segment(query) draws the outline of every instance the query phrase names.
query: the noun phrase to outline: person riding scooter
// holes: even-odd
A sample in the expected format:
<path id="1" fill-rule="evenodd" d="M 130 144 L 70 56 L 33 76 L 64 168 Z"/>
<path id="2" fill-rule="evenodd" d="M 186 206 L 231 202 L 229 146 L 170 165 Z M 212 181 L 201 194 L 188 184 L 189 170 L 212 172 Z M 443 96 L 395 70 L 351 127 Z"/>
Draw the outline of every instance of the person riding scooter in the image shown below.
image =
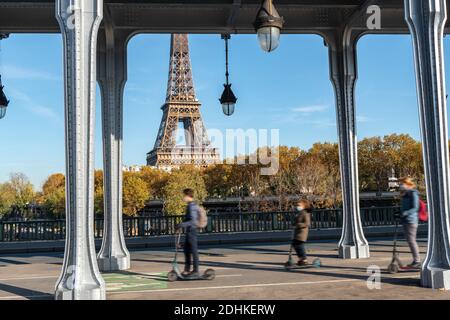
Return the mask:
<path id="1" fill-rule="evenodd" d="M 419 219 L 418 215 L 420 203 L 419 194 L 414 183 L 411 178 L 406 177 L 401 179 L 400 180 L 401 207 L 400 214 L 400 221 L 403 226 L 405 236 L 411 251 L 413 259 L 412 263 L 407 266 L 411 268 L 419 268 L 421 264 L 420 259 L 419 248 L 416 239 L 418 225 Z"/>
<path id="2" fill-rule="evenodd" d="M 305 247 L 305 243 L 307 242 L 310 224 L 311 222 L 311 206 L 308 200 L 303 199 L 296 203 L 295 208 L 297 214 L 294 225 L 294 235 L 292 245 L 296 252 L 299 259 L 298 266 L 303 266 L 308 264 L 306 251 Z"/>
<path id="3" fill-rule="evenodd" d="M 186 277 L 190 277 L 194 278 L 199 277 L 199 260 L 197 240 L 197 229 L 199 217 L 199 213 L 200 209 L 198 205 L 194 202 L 194 191 L 191 189 L 185 189 L 183 192 L 184 197 L 183 200 L 187 203 L 186 212 L 184 219 L 184 221 L 176 226 L 177 231 L 183 228 L 186 228 L 185 240 L 184 247 L 185 261 L 185 265 L 184 272 L 181 274 Z M 191 273 L 191 271 L 192 261 L 193 263 L 193 269 Z"/>

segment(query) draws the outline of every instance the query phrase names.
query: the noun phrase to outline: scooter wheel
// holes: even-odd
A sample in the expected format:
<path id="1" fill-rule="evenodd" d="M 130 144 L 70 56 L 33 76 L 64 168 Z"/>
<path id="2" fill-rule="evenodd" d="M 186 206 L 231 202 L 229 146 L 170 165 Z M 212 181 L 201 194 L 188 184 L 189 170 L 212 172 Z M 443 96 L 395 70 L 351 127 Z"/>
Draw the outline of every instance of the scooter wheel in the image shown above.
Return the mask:
<path id="1" fill-rule="evenodd" d="M 215 278 L 215 270 L 211 269 L 207 269 L 204 273 L 204 278 L 208 280 L 214 280 Z"/>
<path id="2" fill-rule="evenodd" d="M 168 273 L 167 276 L 169 282 L 173 282 L 177 280 L 178 278 L 177 273 L 173 271 L 172 271 Z"/>
<path id="3" fill-rule="evenodd" d="M 288 261 L 288 263 L 287 261 L 284 265 L 284 267 L 288 269 L 288 268 L 292 268 L 294 265 L 294 263 Z"/>
<path id="4" fill-rule="evenodd" d="M 391 263 L 388 267 L 388 272 L 392 274 L 394 274 L 398 273 L 399 269 L 399 266 L 397 264 L 393 263 Z"/>
<path id="5" fill-rule="evenodd" d="M 321 260 L 318 258 L 317 258 L 313 260 L 312 265 L 317 268 L 320 268 L 321 266 Z"/>

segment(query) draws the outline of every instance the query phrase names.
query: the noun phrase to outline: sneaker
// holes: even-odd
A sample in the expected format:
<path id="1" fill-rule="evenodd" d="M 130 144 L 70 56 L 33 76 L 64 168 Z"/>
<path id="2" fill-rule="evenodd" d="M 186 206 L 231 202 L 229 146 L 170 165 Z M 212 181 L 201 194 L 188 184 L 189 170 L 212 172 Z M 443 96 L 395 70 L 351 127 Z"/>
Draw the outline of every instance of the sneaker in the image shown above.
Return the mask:
<path id="1" fill-rule="evenodd" d="M 186 270 L 182 272 L 182 276 L 185 277 L 190 275 L 192 273 L 190 271 L 186 271 Z"/>
<path id="2" fill-rule="evenodd" d="M 299 266 L 303 266 L 308 264 L 308 263 L 307 259 L 301 259 L 303 260 L 299 260 L 297 264 Z"/>
<path id="3" fill-rule="evenodd" d="M 187 277 L 189 280 L 189 278 L 194 279 L 198 278 L 200 277 L 199 272 L 196 272 L 194 271 L 190 273 Z"/>
<path id="4" fill-rule="evenodd" d="M 413 269 L 417 269 L 421 268 L 421 263 L 417 261 L 415 261 L 413 262 L 407 266 Z"/>

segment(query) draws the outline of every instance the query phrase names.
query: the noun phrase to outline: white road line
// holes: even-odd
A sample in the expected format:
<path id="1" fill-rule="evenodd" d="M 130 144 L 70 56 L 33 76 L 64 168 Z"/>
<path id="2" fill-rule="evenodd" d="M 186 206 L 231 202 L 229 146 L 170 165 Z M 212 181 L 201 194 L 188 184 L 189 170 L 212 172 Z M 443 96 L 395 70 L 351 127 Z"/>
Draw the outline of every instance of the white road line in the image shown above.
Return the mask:
<path id="1" fill-rule="evenodd" d="M 42 279 L 45 279 L 58 278 L 58 276 L 34 276 L 30 277 L 22 277 L 10 278 L 6 278 L 0 279 L 0 281 L 7 281 L 24 280 Z"/>
<path id="2" fill-rule="evenodd" d="M 228 275 L 216 275 L 216 278 L 220 278 L 231 277 L 241 277 L 244 275 L 240 274 L 232 274 Z"/>

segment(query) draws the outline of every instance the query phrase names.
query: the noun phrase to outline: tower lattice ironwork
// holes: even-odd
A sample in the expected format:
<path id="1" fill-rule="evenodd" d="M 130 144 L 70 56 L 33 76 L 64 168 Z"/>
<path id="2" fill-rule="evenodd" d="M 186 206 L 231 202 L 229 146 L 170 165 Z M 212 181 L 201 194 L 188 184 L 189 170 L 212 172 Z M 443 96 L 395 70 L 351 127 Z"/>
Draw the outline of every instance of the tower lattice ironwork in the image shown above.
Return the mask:
<path id="1" fill-rule="evenodd" d="M 171 168 L 189 164 L 204 166 L 217 162 L 219 158 L 217 150 L 211 146 L 200 112 L 200 104 L 196 97 L 194 87 L 187 34 L 173 34 L 171 37 L 171 42 L 169 76 L 166 100 L 162 107 L 163 113 L 162 119 L 153 150 L 147 154 L 147 165 L 155 166 L 163 168 Z M 179 124 L 183 124 L 183 132 L 179 133 Z M 184 137 L 184 144 L 179 143 Z"/>

